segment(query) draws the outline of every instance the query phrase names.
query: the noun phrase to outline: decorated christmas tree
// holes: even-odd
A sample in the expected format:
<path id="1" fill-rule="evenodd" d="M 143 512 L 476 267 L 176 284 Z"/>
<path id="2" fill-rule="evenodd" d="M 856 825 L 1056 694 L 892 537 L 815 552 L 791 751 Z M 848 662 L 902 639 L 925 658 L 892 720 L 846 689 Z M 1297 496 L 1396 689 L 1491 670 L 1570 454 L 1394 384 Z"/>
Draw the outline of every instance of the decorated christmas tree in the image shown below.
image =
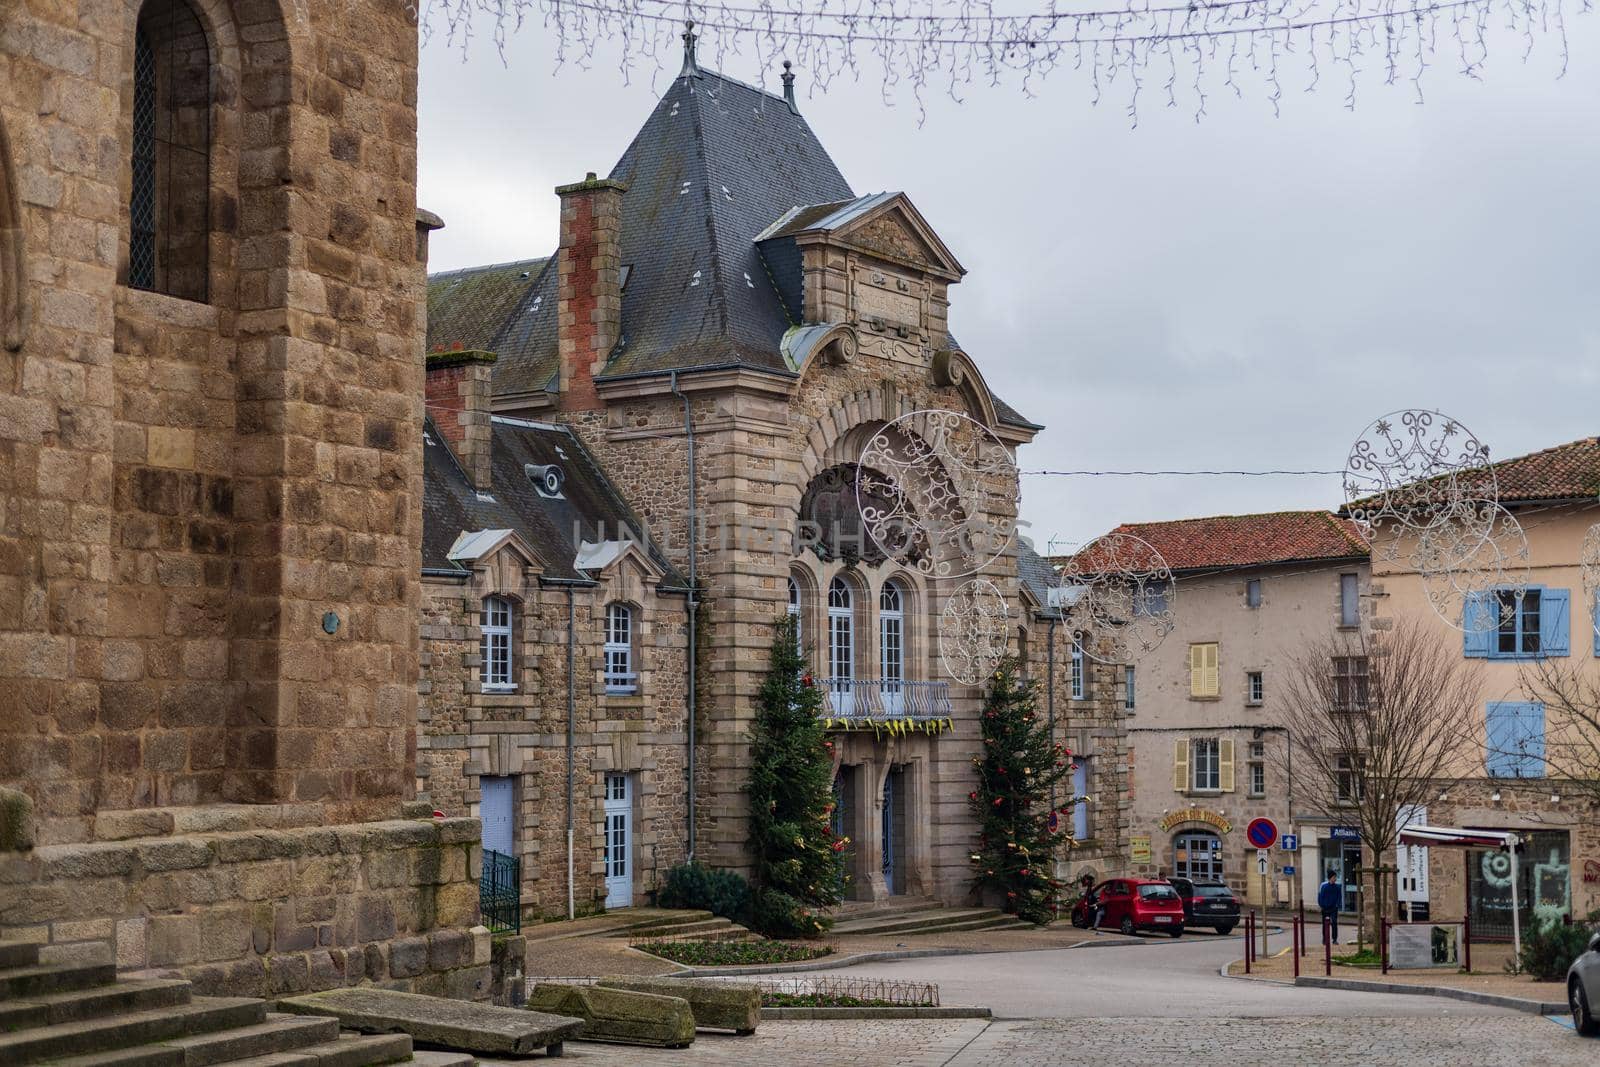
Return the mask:
<path id="1" fill-rule="evenodd" d="M 832 749 L 820 720 L 822 697 L 797 648 L 796 619 L 785 615 L 776 627 L 768 672 L 750 733 L 752 766 L 748 792 L 751 806 L 751 847 L 754 859 L 752 922 L 758 931 L 770 937 L 818 937 L 832 922 L 822 910 L 840 902 L 847 839 L 833 834 Z"/>
<path id="2" fill-rule="evenodd" d="M 1056 809 L 1051 808 L 1051 788 L 1073 771 L 1071 751 L 1053 741 L 1044 718 L 1038 713 L 1034 682 L 1017 680 L 1013 662 L 1003 662 L 990 680 L 981 720 L 982 751 L 974 760 L 979 785 L 968 797 L 980 827 L 978 845 L 969 858 L 974 870 L 974 887 L 1002 893 L 1004 910 L 1041 925 L 1055 918 L 1060 882 L 1054 878 L 1054 858 L 1064 839 L 1051 829 L 1051 824 L 1066 816 L 1081 798 L 1067 797 Z"/>

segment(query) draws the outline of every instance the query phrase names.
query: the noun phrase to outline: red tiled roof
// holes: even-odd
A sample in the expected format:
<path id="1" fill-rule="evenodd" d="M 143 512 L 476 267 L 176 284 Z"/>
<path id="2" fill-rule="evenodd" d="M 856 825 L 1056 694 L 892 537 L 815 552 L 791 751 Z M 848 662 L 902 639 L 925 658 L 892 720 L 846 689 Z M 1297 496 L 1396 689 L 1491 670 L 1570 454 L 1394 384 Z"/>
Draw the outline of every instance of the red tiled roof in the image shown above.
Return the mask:
<path id="1" fill-rule="evenodd" d="M 1122 524 L 1112 532 L 1136 535 L 1156 549 L 1173 571 L 1259 566 L 1287 562 L 1340 559 L 1366 556 L 1369 549 L 1354 523 L 1324 511 L 1295 511 L 1236 516 L 1220 516 L 1163 522 Z M 1056 558 L 1053 563 L 1064 563 L 1065 558 Z"/>
<path id="2" fill-rule="evenodd" d="M 1600 497 L 1600 437 L 1586 437 L 1575 441 L 1495 463 L 1493 468 L 1501 502 L 1577 499 Z"/>

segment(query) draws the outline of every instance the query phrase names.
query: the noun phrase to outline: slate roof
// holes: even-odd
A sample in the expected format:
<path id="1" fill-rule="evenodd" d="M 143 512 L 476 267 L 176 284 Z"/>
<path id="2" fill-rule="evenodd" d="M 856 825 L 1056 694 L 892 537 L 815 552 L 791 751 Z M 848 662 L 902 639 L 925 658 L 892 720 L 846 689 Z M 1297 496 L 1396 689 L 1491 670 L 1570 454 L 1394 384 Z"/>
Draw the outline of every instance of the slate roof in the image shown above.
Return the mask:
<path id="1" fill-rule="evenodd" d="M 599 379 L 663 373 L 675 369 L 741 366 L 792 376 L 779 347 L 783 333 L 801 320 L 793 286 L 772 275 L 798 272 L 798 265 L 768 262 L 754 241 L 797 206 L 818 219 L 858 199 L 803 117 L 791 111 L 782 98 L 712 72 L 675 78 L 608 177 L 629 185 L 622 199 L 621 262 L 629 272 L 622 296 L 622 336 Z M 453 272 L 429 278 L 429 311 L 441 324 L 429 323 L 429 346 L 477 348 L 497 353 L 492 389 L 497 396 L 525 395 L 553 388 L 558 366 L 556 340 L 557 270 L 550 262 L 522 280 L 518 264 Z M 997 398 L 999 418 L 1014 425 L 1038 428 Z"/>
<path id="2" fill-rule="evenodd" d="M 1156 549 L 1173 572 L 1241 568 L 1287 563 L 1366 558 L 1370 551 L 1354 523 L 1326 511 L 1292 511 L 1238 516 L 1220 516 L 1161 522 L 1121 524 L 1114 532 L 1136 535 Z"/>
<path id="3" fill-rule="evenodd" d="M 573 566 L 581 540 L 619 539 L 619 529 L 642 533 L 646 529 L 578 438 L 565 427 L 497 417 L 492 422 L 492 491 L 481 497 L 471 485 L 431 420 L 425 424 L 423 505 L 423 568 L 433 570 L 461 570 L 447 555 L 461 532 L 511 528 L 531 546 L 545 565 L 545 576 L 567 579 L 589 577 Z M 543 498 L 525 474 L 524 464 L 560 466 L 565 476 L 561 499 Z M 686 589 L 686 584 L 653 543 L 648 546 L 649 556 L 666 572 L 659 589 Z"/>
<path id="4" fill-rule="evenodd" d="M 1035 598 L 1040 606 L 1040 610 L 1045 610 L 1049 603 L 1049 589 L 1060 584 L 1059 576 L 1054 566 L 1026 543 L 1019 541 L 1017 545 L 1017 571 L 1019 579 Z"/>

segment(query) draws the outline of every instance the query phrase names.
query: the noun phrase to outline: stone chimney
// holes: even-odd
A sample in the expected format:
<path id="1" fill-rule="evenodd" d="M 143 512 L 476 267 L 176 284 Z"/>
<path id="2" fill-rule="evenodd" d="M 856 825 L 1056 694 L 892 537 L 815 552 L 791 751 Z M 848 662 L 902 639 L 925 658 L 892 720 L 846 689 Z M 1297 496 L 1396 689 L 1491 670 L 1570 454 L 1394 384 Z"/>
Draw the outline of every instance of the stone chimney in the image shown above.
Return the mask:
<path id="1" fill-rule="evenodd" d="M 599 410 L 602 406 L 595 389 L 594 375 L 602 370 L 621 333 L 621 283 L 620 240 L 621 200 L 627 184 L 607 179 L 597 179 L 591 171 L 583 182 L 555 188 L 562 201 L 558 256 L 558 337 L 560 408 L 564 411 Z"/>
<path id="2" fill-rule="evenodd" d="M 431 353 L 427 356 L 425 394 L 426 410 L 438 431 L 445 439 L 475 489 L 488 492 L 491 485 L 491 371 L 497 355 L 486 351 L 457 350 Z"/>

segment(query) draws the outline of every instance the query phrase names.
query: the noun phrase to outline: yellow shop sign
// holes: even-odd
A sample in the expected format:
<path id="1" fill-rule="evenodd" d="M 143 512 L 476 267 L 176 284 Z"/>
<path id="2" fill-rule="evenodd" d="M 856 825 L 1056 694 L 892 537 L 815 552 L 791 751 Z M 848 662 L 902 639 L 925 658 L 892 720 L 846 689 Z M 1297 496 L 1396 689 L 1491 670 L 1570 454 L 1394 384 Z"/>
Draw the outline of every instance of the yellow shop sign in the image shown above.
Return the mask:
<path id="1" fill-rule="evenodd" d="M 1224 833 L 1231 832 L 1232 826 L 1221 814 L 1198 808 L 1189 808 L 1172 812 L 1161 819 L 1158 825 L 1163 832 L 1170 831 L 1173 827 L 1185 822 L 1198 822 L 1213 826 Z"/>

